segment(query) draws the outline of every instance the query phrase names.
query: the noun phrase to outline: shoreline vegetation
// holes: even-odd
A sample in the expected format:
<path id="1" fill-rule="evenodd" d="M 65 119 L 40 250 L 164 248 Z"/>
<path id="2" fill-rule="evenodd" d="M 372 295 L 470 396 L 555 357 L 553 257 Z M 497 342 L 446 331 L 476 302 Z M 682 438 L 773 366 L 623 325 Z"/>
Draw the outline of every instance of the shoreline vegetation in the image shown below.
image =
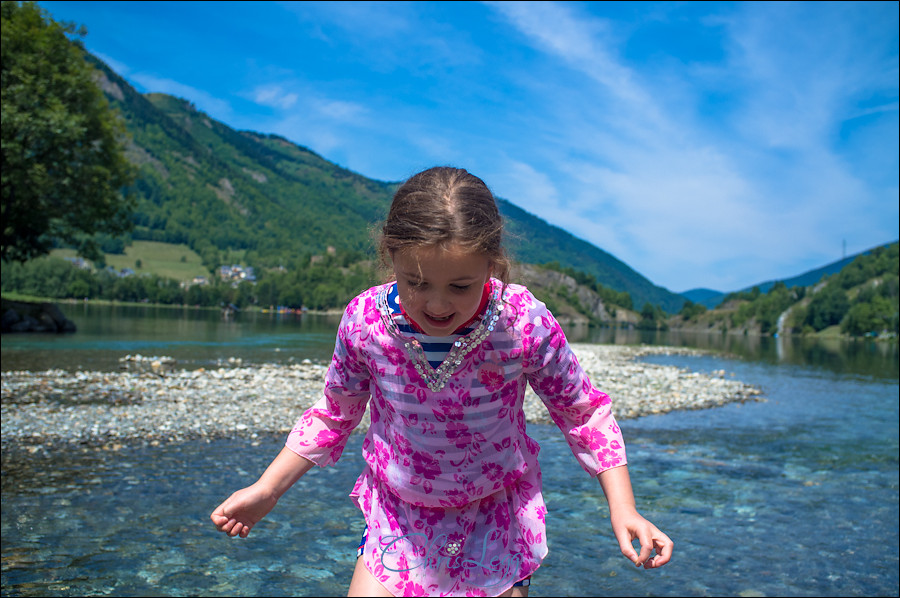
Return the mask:
<path id="1" fill-rule="evenodd" d="M 121 359 L 121 372 L 3 371 L 0 392 L 2 411 L 2 449 L 20 447 L 32 453 L 81 447 L 115 450 L 137 443 L 150 446 L 199 438 L 239 437 L 254 439 L 270 434 L 286 434 L 301 414 L 321 397 L 327 364 L 310 362 L 288 365 L 260 364 L 246 365 L 235 359 L 216 369 L 182 370 L 172 358 L 129 356 Z M 611 396 L 614 413 L 619 421 L 679 410 L 712 408 L 735 402 L 765 400 L 760 389 L 737 380 L 723 370 L 702 374 L 679 368 L 637 361 L 645 355 L 672 354 L 700 355 L 706 352 L 694 349 L 653 346 L 631 346 L 572 343 L 572 347 L 596 387 Z M 533 424 L 552 424 L 544 405 L 529 387 L 525 400 L 526 420 Z M 368 429 L 368 412 L 356 431 Z"/>
<path id="2" fill-rule="evenodd" d="M 99 306 L 117 306 L 148 307 L 173 310 L 192 310 L 217 312 L 224 310 L 223 306 L 212 306 L 124 301 L 105 299 L 44 298 L 12 292 L 8 293 L 4 292 L 2 296 L 3 300 L 25 303 L 52 303 L 65 306 L 77 306 L 87 304 Z M 241 311 L 267 313 L 289 313 L 314 315 L 339 316 L 343 314 L 343 308 L 334 308 L 322 310 L 312 309 L 280 310 L 276 308 L 264 308 L 257 306 L 244 307 Z"/>
<path id="3" fill-rule="evenodd" d="M 824 275 L 815 283 L 811 273 L 795 280 L 808 286 L 787 286 L 784 280 L 724 295 L 716 308 L 685 299 L 678 313 L 665 312 L 659 305 L 646 304 L 639 310 L 628 293 L 614 291 L 601 285 L 596 278 L 554 261 L 541 265 L 516 263 L 512 279 L 526 285 L 547 305 L 562 325 L 734 335 L 896 339 L 898 335 L 898 246 L 897 242 L 862 253 L 835 273 Z M 63 259 L 51 257 L 20 266 L 13 264 L 3 270 L 4 304 L 13 292 L 20 301 L 27 301 L 25 294 L 58 296 L 57 301 L 71 303 L 101 300 L 110 304 L 165 305 L 219 309 L 229 318 L 241 311 L 292 313 L 336 313 L 361 289 L 375 282 L 375 266 L 366 259 L 350 268 L 350 256 L 333 253 L 299 268 L 296 281 L 283 270 L 270 272 L 261 268 L 258 280 L 255 268 L 238 265 L 221 268 L 213 280 L 180 282 L 143 270 L 143 260 L 135 260 L 140 273 L 130 270 L 88 272 Z M 26 327 L 24 323 L 15 325 L 18 331 Z M 152 259 L 147 255 L 148 271 Z"/>
<path id="4" fill-rule="evenodd" d="M 839 325 L 831 326 L 816 332 L 807 331 L 801 332 L 783 331 L 779 334 L 763 333 L 759 329 L 737 328 L 724 331 L 686 320 L 676 315 L 668 321 L 665 331 L 698 334 L 730 335 L 745 336 L 785 336 L 801 338 L 842 339 L 849 340 L 863 338 L 870 340 L 897 342 L 897 335 L 890 334 L 855 336 L 842 332 Z M 99 306 L 127 306 L 184 311 L 189 310 L 223 312 L 228 310 L 220 306 L 211 306 L 122 301 L 102 299 L 48 298 L 21 294 L 14 292 L 5 292 L 1 294 L 4 301 L 39 304 L 52 303 L 61 306 L 75 306 L 87 304 Z M 339 317 L 344 313 L 342 308 L 324 309 L 284 310 L 251 306 L 238 311 L 263 313 Z M 570 314 L 557 315 L 557 320 L 564 326 L 594 327 L 599 324 L 593 324 L 583 317 L 574 317 Z M 600 326 L 606 328 L 634 328 L 633 322 L 626 321 L 606 322 Z M 232 311 L 229 316 L 236 312 Z"/>

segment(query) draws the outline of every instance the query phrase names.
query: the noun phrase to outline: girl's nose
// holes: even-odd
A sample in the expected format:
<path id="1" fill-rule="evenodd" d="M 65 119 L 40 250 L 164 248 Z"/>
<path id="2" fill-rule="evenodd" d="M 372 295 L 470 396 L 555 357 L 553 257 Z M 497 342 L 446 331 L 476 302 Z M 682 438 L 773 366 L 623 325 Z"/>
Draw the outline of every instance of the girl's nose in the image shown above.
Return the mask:
<path id="1" fill-rule="evenodd" d="M 426 307 L 428 311 L 431 315 L 438 315 L 436 316 L 444 315 L 450 309 L 450 302 L 440 293 L 435 293 L 430 296 L 427 302 Z"/>

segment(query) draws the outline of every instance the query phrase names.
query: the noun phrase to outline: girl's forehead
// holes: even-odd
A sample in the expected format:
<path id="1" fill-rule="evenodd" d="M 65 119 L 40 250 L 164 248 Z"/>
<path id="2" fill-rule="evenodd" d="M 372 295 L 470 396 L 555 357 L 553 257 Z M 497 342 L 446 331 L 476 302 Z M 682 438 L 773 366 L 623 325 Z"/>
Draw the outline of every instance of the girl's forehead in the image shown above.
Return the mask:
<path id="1" fill-rule="evenodd" d="M 480 252 L 474 252 L 455 244 L 445 246 L 435 245 L 412 247 L 395 252 L 393 256 L 393 262 L 395 270 L 407 273 L 446 274 L 457 274 L 469 271 L 476 275 L 489 268 L 491 262 L 486 255 Z"/>
<path id="2" fill-rule="evenodd" d="M 464 259 L 481 257 L 483 253 L 457 242 L 432 244 L 415 245 L 404 248 L 395 252 L 395 258 L 418 260 L 419 261 L 453 259 Z"/>

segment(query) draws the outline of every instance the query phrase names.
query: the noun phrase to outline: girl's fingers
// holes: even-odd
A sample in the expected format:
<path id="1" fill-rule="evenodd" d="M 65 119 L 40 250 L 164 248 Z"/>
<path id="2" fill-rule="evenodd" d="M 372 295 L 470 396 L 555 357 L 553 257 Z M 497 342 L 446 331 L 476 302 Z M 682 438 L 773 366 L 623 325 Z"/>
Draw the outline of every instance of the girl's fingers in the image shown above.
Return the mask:
<path id="1" fill-rule="evenodd" d="M 649 561 L 653 553 L 654 543 L 649 535 L 643 535 L 638 538 L 641 546 L 640 553 L 635 564 L 638 566 L 645 564 Z"/>
<path id="2" fill-rule="evenodd" d="M 664 539 L 657 539 L 655 542 L 656 551 L 657 555 L 647 561 L 645 565 L 646 568 L 653 568 L 660 567 L 669 562 L 673 553 L 674 544 L 668 537 L 663 534 L 661 534 Z"/>
<path id="3" fill-rule="evenodd" d="M 237 523 L 234 519 L 230 519 L 218 528 L 227 534 L 230 534 Z"/>

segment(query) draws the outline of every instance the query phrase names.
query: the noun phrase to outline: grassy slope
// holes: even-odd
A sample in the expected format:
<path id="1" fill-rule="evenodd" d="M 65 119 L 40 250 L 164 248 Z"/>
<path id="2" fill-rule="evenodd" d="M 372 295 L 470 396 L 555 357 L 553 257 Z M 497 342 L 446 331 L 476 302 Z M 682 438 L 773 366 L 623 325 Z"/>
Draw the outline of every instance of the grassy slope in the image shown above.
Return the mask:
<path id="1" fill-rule="evenodd" d="M 178 245 L 149 241 L 134 241 L 133 245 L 126 248 L 124 255 L 106 254 L 106 263 L 118 270 L 129 268 L 138 273 L 151 273 L 181 281 L 188 281 L 197 276 L 204 276 L 209 277 L 209 272 L 203 267 L 200 256 L 185 245 Z M 75 257 L 75 251 L 70 249 L 56 249 L 50 254 L 59 257 Z M 141 263 L 141 268 L 137 268 L 136 263 L 139 259 Z"/>

